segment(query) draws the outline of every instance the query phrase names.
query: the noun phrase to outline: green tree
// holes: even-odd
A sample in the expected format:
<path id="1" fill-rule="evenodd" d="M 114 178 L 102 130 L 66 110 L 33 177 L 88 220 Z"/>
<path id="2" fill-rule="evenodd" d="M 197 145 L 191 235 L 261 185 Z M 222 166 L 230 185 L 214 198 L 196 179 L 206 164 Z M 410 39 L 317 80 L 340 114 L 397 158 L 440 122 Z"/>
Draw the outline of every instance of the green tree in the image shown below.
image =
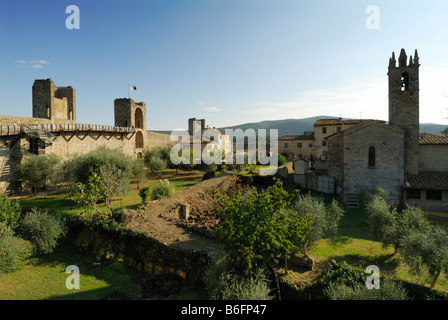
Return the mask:
<path id="1" fill-rule="evenodd" d="M 433 289 L 440 275 L 443 270 L 448 270 L 448 234 L 446 230 L 435 223 L 431 228 L 416 229 L 412 232 L 406 233 L 401 240 L 399 251 L 403 258 L 405 263 L 410 266 L 411 271 L 416 274 L 421 274 L 425 266 L 432 279 L 430 288 Z"/>
<path id="2" fill-rule="evenodd" d="M 165 161 L 160 158 L 154 156 L 149 159 L 149 160 L 146 164 L 146 165 L 151 172 L 156 173 L 160 178 L 162 170 L 166 169 L 166 165 Z"/>
<path id="3" fill-rule="evenodd" d="M 370 202 L 366 206 L 366 212 L 371 230 L 373 240 L 382 242 L 384 248 L 390 245 L 395 245 L 397 251 L 399 241 L 398 227 L 399 219 L 398 212 L 387 203 L 387 199 L 379 195 L 372 195 Z"/>
<path id="4" fill-rule="evenodd" d="M 129 181 L 124 173 L 121 169 L 117 168 L 113 165 L 109 164 L 106 164 L 100 167 L 100 177 L 104 187 L 104 198 L 105 204 L 108 208 L 111 214 L 113 213 L 111 206 L 113 199 L 118 196 L 122 196 L 126 194 L 129 188 Z"/>
<path id="5" fill-rule="evenodd" d="M 310 217 L 313 221 L 310 229 L 305 235 L 302 242 L 300 242 L 304 256 L 308 256 L 308 246 L 312 246 L 328 232 L 336 232 L 340 220 L 343 215 L 343 209 L 334 198 L 329 205 L 325 205 L 325 202 L 315 197 L 314 197 L 309 193 L 305 195 L 299 195 L 296 201 L 291 205 L 291 209 L 296 212 L 297 217 Z"/>
<path id="6" fill-rule="evenodd" d="M 133 176 L 133 164 L 134 160 L 120 151 L 119 150 L 111 149 L 104 147 L 100 147 L 88 153 L 77 156 L 63 163 L 63 171 L 65 179 L 75 184 L 79 182 L 84 184 L 88 183 L 91 176 L 95 173 L 99 176 L 101 167 L 107 164 L 111 165 L 122 171 L 124 175 L 130 180 Z"/>
<path id="7" fill-rule="evenodd" d="M 93 213 L 95 213 L 101 217 L 105 216 L 103 212 L 98 205 L 99 200 L 104 200 L 106 192 L 104 183 L 99 175 L 95 173 L 93 173 L 86 184 L 79 182 L 70 190 L 69 195 L 70 198 L 77 203 L 77 205 L 84 208 L 83 213 L 85 215 L 90 215 Z M 109 212 L 111 216 L 113 212 Z"/>
<path id="8" fill-rule="evenodd" d="M 25 158 L 19 169 L 19 174 L 23 181 L 31 190 L 35 194 L 40 191 L 40 189 L 44 187 L 55 179 L 57 171 L 57 166 L 59 163 L 58 157 L 51 155 L 47 156 L 37 155 L 30 155 L 25 157 Z"/>
<path id="9" fill-rule="evenodd" d="M 292 215 L 290 211 L 285 210 L 294 198 L 294 194 L 290 195 L 282 188 L 282 183 L 278 180 L 275 185 L 268 188 L 265 192 L 259 193 L 253 190 L 244 194 L 240 191 L 233 197 L 216 193 L 216 197 L 222 208 L 216 212 L 224 219 L 216 231 L 218 238 L 224 242 L 224 246 L 236 263 L 249 270 L 255 267 L 271 267 L 277 264 L 279 256 L 297 251 L 297 244 L 308 231 L 312 222 L 308 217 L 297 217 Z"/>
<path id="10" fill-rule="evenodd" d="M 146 169 L 143 160 L 139 159 L 133 161 L 131 167 L 132 175 L 132 179 L 134 179 L 136 181 L 138 189 L 139 187 L 140 189 L 140 184 L 143 183 L 144 180 L 146 176 Z"/>
<path id="11" fill-rule="evenodd" d="M 379 193 L 371 195 L 371 201 L 366 205 L 366 211 L 371 229 L 373 240 L 382 242 L 384 248 L 392 244 L 395 248 L 394 254 L 397 253 L 401 244 L 402 238 L 411 233 L 428 231 L 431 227 L 430 221 L 426 218 L 421 209 L 414 207 L 408 207 L 401 212 L 398 211 L 387 203 L 387 198 L 384 194 Z"/>
<path id="12" fill-rule="evenodd" d="M 21 208 L 19 203 L 18 202 L 14 202 L 10 200 L 5 196 L 4 197 L 0 197 L 0 223 L 4 223 L 10 228 L 14 230 L 18 225 L 18 222 L 20 218 L 21 214 Z"/>

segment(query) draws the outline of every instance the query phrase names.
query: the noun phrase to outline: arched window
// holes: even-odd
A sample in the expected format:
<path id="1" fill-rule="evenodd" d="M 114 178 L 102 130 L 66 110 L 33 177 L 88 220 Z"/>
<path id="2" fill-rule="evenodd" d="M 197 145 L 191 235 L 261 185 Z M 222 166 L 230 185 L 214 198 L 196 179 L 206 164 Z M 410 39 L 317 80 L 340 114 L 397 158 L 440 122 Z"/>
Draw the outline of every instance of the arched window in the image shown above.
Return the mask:
<path id="1" fill-rule="evenodd" d="M 143 113 L 141 109 L 139 108 L 138 107 L 135 111 L 135 128 L 142 129 L 143 129 L 143 121 L 144 121 L 143 117 Z"/>
<path id="2" fill-rule="evenodd" d="M 376 164 L 376 152 L 375 147 L 371 146 L 369 149 L 368 156 L 368 164 L 369 168 L 374 168 Z"/>
<path id="3" fill-rule="evenodd" d="M 138 148 L 143 148 L 144 146 L 144 140 L 143 135 L 141 131 L 139 131 L 136 133 L 135 142 L 135 147 Z"/>
<path id="4" fill-rule="evenodd" d="M 409 88 L 409 74 L 406 72 L 404 72 L 401 77 L 401 91 L 407 91 Z"/>

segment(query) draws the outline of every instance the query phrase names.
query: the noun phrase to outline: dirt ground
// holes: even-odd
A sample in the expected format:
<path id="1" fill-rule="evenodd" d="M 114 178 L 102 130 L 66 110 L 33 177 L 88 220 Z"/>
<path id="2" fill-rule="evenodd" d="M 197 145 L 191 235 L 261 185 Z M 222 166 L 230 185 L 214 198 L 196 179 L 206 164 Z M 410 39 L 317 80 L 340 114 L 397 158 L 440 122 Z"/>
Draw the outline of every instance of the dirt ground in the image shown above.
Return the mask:
<path id="1" fill-rule="evenodd" d="M 216 190 L 222 194 L 233 194 L 239 190 L 248 188 L 248 185 L 238 176 L 231 174 L 227 174 L 206 180 L 187 189 L 175 193 L 168 198 L 150 202 L 146 208 L 133 211 L 128 211 L 125 216 L 124 223 L 138 231 L 144 232 L 167 245 L 176 246 L 188 249 L 209 250 L 215 250 L 219 248 L 219 244 L 211 237 L 213 234 L 213 228 L 219 221 L 217 217 L 211 214 L 213 210 L 219 207 L 214 195 Z M 189 205 L 190 209 L 190 216 L 187 221 L 180 219 L 179 212 L 181 205 Z"/>

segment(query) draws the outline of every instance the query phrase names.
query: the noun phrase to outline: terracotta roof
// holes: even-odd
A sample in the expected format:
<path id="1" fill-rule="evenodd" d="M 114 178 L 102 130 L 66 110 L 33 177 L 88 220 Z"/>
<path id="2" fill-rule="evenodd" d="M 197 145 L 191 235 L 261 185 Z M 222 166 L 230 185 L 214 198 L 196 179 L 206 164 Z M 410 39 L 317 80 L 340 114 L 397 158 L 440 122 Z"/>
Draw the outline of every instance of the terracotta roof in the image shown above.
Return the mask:
<path id="1" fill-rule="evenodd" d="M 278 138 L 278 140 L 314 140 L 314 134 L 309 134 L 311 135 L 289 135 L 283 136 Z"/>
<path id="2" fill-rule="evenodd" d="M 340 118 L 336 119 L 323 119 L 317 120 L 314 124 L 314 126 L 329 125 L 353 125 L 365 122 L 370 122 L 372 121 L 384 123 L 386 122 L 382 120 L 368 119 L 355 119 L 343 120 Z"/>
<path id="3" fill-rule="evenodd" d="M 439 190 L 448 191 L 448 171 L 423 171 L 416 175 L 410 175 L 405 177 L 405 188 L 423 189 L 430 190 Z"/>
<path id="4" fill-rule="evenodd" d="M 448 145 L 448 137 L 434 134 L 426 133 L 422 133 L 424 134 L 420 134 L 419 139 L 419 143 L 422 145 Z"/>

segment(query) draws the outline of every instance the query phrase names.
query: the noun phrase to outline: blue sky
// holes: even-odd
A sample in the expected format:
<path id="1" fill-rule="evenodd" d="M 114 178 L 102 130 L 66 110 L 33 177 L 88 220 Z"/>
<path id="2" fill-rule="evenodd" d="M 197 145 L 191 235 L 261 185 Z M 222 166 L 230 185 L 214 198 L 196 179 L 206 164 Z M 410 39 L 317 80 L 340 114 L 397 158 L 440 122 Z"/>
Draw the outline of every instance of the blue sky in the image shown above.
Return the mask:
<path id="1" fill-rule="evenodd" d="M 138 90 L 130 93 L 133 100 L 147 102 L 147 126 L 149 130 L 169 130 L 186 127 L 188 117 L 205 118 L 209 125 L 218 127 L 258 121 L 309 117 L 323 115 L 388 120 L 387 71 L 389 56 L 404 47 L 410 56 L 418 48 L 420 59 L 420 98 L 421 122 L 448 124 L 448 12 L 448 1 L 356 0 L 335 1 L 309 0 L 88 0 L 42 0 L 36 1 L 0 0 L 0 114 L 31 117 L 31 88 L 35 79 L 52 78 L 57 86 L 73 86 L 77 93 L 77 119 L 79 123 L 113 124 L 113 99 L 128 97 L 128 84 L 135 85 Z M 80 30 L 66 29 L 66 8 L 71 4 L 80 8 Z M 370 30 L 366 26 L 366 7 L 374 4 L 379 10 L 379 29 Z"/>

